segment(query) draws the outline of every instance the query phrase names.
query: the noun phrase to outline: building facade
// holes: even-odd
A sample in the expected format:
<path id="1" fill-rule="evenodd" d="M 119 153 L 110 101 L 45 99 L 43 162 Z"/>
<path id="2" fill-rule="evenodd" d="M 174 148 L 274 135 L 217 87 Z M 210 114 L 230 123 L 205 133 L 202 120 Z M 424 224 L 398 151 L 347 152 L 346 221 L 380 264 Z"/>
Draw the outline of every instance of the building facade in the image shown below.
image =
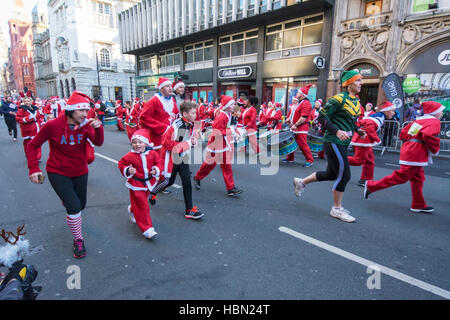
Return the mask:
<path id="1" fill-rule="evenodd" d="M 273 101 L 289 104 L 296 89 L 310 83 L 317 84 L 310 98 L 326 93 L 328 70 L 328 63 L 317 66 L 315 58 L 321 56 L 323 61 L 329 61 L 331 45 L 333 10 L 334 1 L 276 0 L 269 1 L 253 0 L 145 0 L 125 11 L 119 13 L 120 40 L 122 52 L 135 55 L 137 64 L 137 90 L 140 97 L 147 99 L 155 93 L 158 78 L 162 76 L 172 79 L 182 79 L 187 85 L 186 96 L 196 100 L 201 97 L 209 101 L 222 94 L 236 98 L 254 95 L 264 102 Z"/>
<path id="2" fill-rule="evenodd" d="M 53 68 L 58 74 L 56 78 L 57 94 L 61 97 L 68 97 L 73 90 L 79 90 L 97 99 L 101 98 L 105 100 L 127 100 L 135 96 L 135 68 L 134 57 L 125 55 L 120 52 L 117 13 L 139 2 L 135 0 L 48 0 L 48 9 L 49 28 L 50 38 L 50 48 Z"/>
<path id="3" fill-rule="evenodd" d="M 9 77 L 7 73 L 9 57 L 8 56 L 8 46 L 6 42 L 6 34 L 3 33 L 3 30 L 0 26 L 0 95 L 4 95 L 8 90 L 8 79 Z"/>
<path id="4" fill-rule="evenodd" d="M 388 0 L 376 1 L 354 0 L 337 0 L 335 6 L 333 42 L 331 54 L 331 66 L 328 77 L 329 82 L 327 96 L 331 96 L 340 90 L 338 81 L 341 70 L 358 69 L 363 73 L 365 79 L 361 99 L 363 104 L 370 102 L 377 105 L 386 99 L 382 85 L 384 79 L 390 74 L 395 73 L 399 75 L 405 86 L 406 103 L 416 98 L 423 99 L 450 96 L 450 0 Z"/>

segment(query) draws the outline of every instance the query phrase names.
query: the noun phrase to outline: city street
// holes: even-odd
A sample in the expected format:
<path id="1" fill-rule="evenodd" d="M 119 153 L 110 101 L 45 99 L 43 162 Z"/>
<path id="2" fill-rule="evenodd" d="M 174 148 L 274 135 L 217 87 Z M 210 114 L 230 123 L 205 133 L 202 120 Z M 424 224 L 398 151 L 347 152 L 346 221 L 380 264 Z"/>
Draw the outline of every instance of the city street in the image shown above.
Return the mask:
<path id="1" fill-rule="evenodd" d="M 304 157 L 297 152 L 295 164 L 281 164 L 278 173 L 272 176 L 260 176 L 260 165 L 233 165 L 235 185 L 245 191 L 235 199 L 227 196 L 220 168 L 216 167 L 210 175 L 201 182 L 201 190 L 193 190 L 194 203 L 205 215 L 202 220 L 192 221 L 184 218 L 184 206 L 181 182 L 178 178 L 169 195 L 159 194 L 156 206 L 151 207 L 151 216 L 158 235 L 151 240 L 145 239 L 128 217 L 129 193 L 116 162 L 131 149 L 125 132 L 118 132 L 114 126 L 106 126 L 104 146 L 96 149 L 96 161 L 90 165 L 87 208 L 83 213 L 83 230 L 87 253 L 86 259 L 77 260 L 72 257 L 72 237 L 65 220 L 65 211 L 47 179 L 42 186 L 30 183 L 21 137 L 15 143 L 8 134 L 4 121 L 0 118 L 0 188 L 1 228 L 14 232 L 19 225 L 25 224 L 26 237 L 33 246 L 44 245 L 45 251 L 26 258 L 25 263 L 34 264 L 39 272 L 35 284 L 44 287 L 37 299 L 121 299 L 204 300 L 227 299 L 239 300 L 368 299 L 450 299 L 450 209 L 450 160 L 436 159 L 433 167 L 425 168 L 426 178 L 424 193 L 427 204 L 437 209 L 430 215 L 409 212 L 411 197 L 409 183 L 370 195 L 369 200 L 363 200 L 363 189 L 356 184 L 361 172 L 361 167 L 352 167 L 352 179 L 345 192 L 344 205 L 357 220 L 352 225 L 330 217 L 332 182 L 309 185 L 300 199 L 294 195 L 292 180 L 326 168 L 325 160 L 317 160 L 313 168 L 303 168 Z M 398 154 L 376 152 L 375 178 L 381 178 L 398 168 Z M 70 278 L 75 267 L 79 267 L 81 288 L 70 289 Z M 43 146 L 42 170 L 48 155 L 48 144 Z M 200 165 L 191 165 L 193 175 Z"/>

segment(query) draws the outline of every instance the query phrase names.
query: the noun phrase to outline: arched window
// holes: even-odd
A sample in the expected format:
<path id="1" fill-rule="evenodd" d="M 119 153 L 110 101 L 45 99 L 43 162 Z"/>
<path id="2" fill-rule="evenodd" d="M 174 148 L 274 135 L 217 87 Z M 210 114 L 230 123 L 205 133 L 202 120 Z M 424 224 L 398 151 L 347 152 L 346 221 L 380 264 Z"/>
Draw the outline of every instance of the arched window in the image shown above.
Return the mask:
<path id="1" fill-rule="evenodd" d="M 111 65 L 110 60 L 110 53 L 108 49 L 102 49 L 100 52 L 100 61 L 101 67 L 110 68 Z"/>
<path id="2" fill-rule="evenodd" d="M 71 81 L 72 87 L 72 91 L 75 91 L 76 89 L 76 84 L 74 78 L 72 78 Z"/>
<path id="3" fill-rule="evenodd" d="M 68 98 L 69 96 L 70 98 L 70 92 L 69 83 L 67 79 L 65 81 L 66 91 L 66 95 L 64 96 Z"/>
<path id="4" fill-rule="evenodd" d="M 60 96 L 63 97 L 64 97 L 64 86 L 62 80 L 60 80 L 60 94 L 61 92 Z"/>

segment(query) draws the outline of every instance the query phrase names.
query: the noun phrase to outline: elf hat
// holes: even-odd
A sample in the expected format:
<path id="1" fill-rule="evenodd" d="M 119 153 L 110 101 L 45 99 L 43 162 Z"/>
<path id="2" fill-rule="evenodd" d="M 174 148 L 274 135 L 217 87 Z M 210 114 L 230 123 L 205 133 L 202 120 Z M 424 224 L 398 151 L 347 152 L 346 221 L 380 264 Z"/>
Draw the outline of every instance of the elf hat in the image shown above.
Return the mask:
<path id="1" fill-rule="evenodd" d="M 234 98 L 228 96 L 222 95 L 221 98 L 222 109 L 225 110 L 229 108 L 234 104 L 237 102 L 233 99 Z"/>
<path id="2" fill-rule="evenodd" d="M 360 71 L 356 69 L 355 70 L 345 71 L 342 73 L 341 78 L 341 83 L 342 87 L 346 87 L 351 84 L 360 79 L 362 79 L 362 75 L 358 72 Z"/>
<path id="3" fill-rule="evenodd" d="M 72 94 L 70 98 L 68 100 L 66 105 L 65 110 L 71 111 L 78 110 L 89 110 L 90 106 L 89 101 L 93 101 L 90 97 L 83 93 L 75 90 Z"/>
<path id="4" fill-rule="evenodd" d="M 397 106 L 388 101 L 384 101 L 379 107 L 380 112 L 385 112 L 397 109 Z"/>
<path id="5" fill-rule="evenodd" d="M 443 111 L 446 108 L 439 103 L 434 101 L 425 101 L 427 102 L 423 102 L 422 105 L 424 113 L 425 114 L 435 115 L 436 114 Z"/>
<path id="6" fill-rule="evenodd" d="M 315 86 L 312 84 L 310 84 L 298 90 L 300 91 L 300 92 L 306 96 L 308 95 L 309 91 L 310 88 Z"/>
<path id="7" fill-rule="evenodd" d="M 144 129 L 138 129 L 132 136 L 131 141 L 134 141 L 132 140 L 137 139 L 149 146 L 153 147 L 154 144 L 149 142 L 151 141 L 149 139 L 148 131 Z"/>
<path id="8" fill-rule="evenodd" d="M 176 90 L 180 87 L 185 87 L 185 84 L 181 81 L 177 81 L 179 82 L 174 82 L 172 86 L 174 92 Z"/>
<path id="9" fill-rule="evenodd" d="M 158 89 L 162 89 L 163 87 L 168 85 L 172 85 L 172 83 L 169 79 L 165 78 L 159 78 L 158 86 L 157 87 Z"/>

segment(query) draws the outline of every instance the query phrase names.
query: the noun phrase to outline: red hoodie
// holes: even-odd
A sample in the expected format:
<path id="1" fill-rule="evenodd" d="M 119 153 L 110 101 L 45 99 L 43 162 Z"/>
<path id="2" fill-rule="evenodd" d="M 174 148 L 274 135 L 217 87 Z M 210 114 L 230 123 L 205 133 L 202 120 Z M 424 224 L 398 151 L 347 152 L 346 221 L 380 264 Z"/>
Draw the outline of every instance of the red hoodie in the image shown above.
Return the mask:
<path id="1" fill-rule="evenodd" d="M 101 146 L 104 140 L 104 132 L 102 126 L 95 130 L 90 124 L 82 125 L 72 131 L 67 121 L 65 114 L 61 114 L 58 118 L 48 121 L 31 141 L 28 146 L 26 153 L 30 175 L 40 171 L 37 155 L 37 151 L 44 142 L 49 141 L 50 152 L 46 167 L 47 173 L 54 173 L 69 177 L 77 177 L 88 173 L 86 150 L 87 138 L 91 140 L 94 145 Z"/>

